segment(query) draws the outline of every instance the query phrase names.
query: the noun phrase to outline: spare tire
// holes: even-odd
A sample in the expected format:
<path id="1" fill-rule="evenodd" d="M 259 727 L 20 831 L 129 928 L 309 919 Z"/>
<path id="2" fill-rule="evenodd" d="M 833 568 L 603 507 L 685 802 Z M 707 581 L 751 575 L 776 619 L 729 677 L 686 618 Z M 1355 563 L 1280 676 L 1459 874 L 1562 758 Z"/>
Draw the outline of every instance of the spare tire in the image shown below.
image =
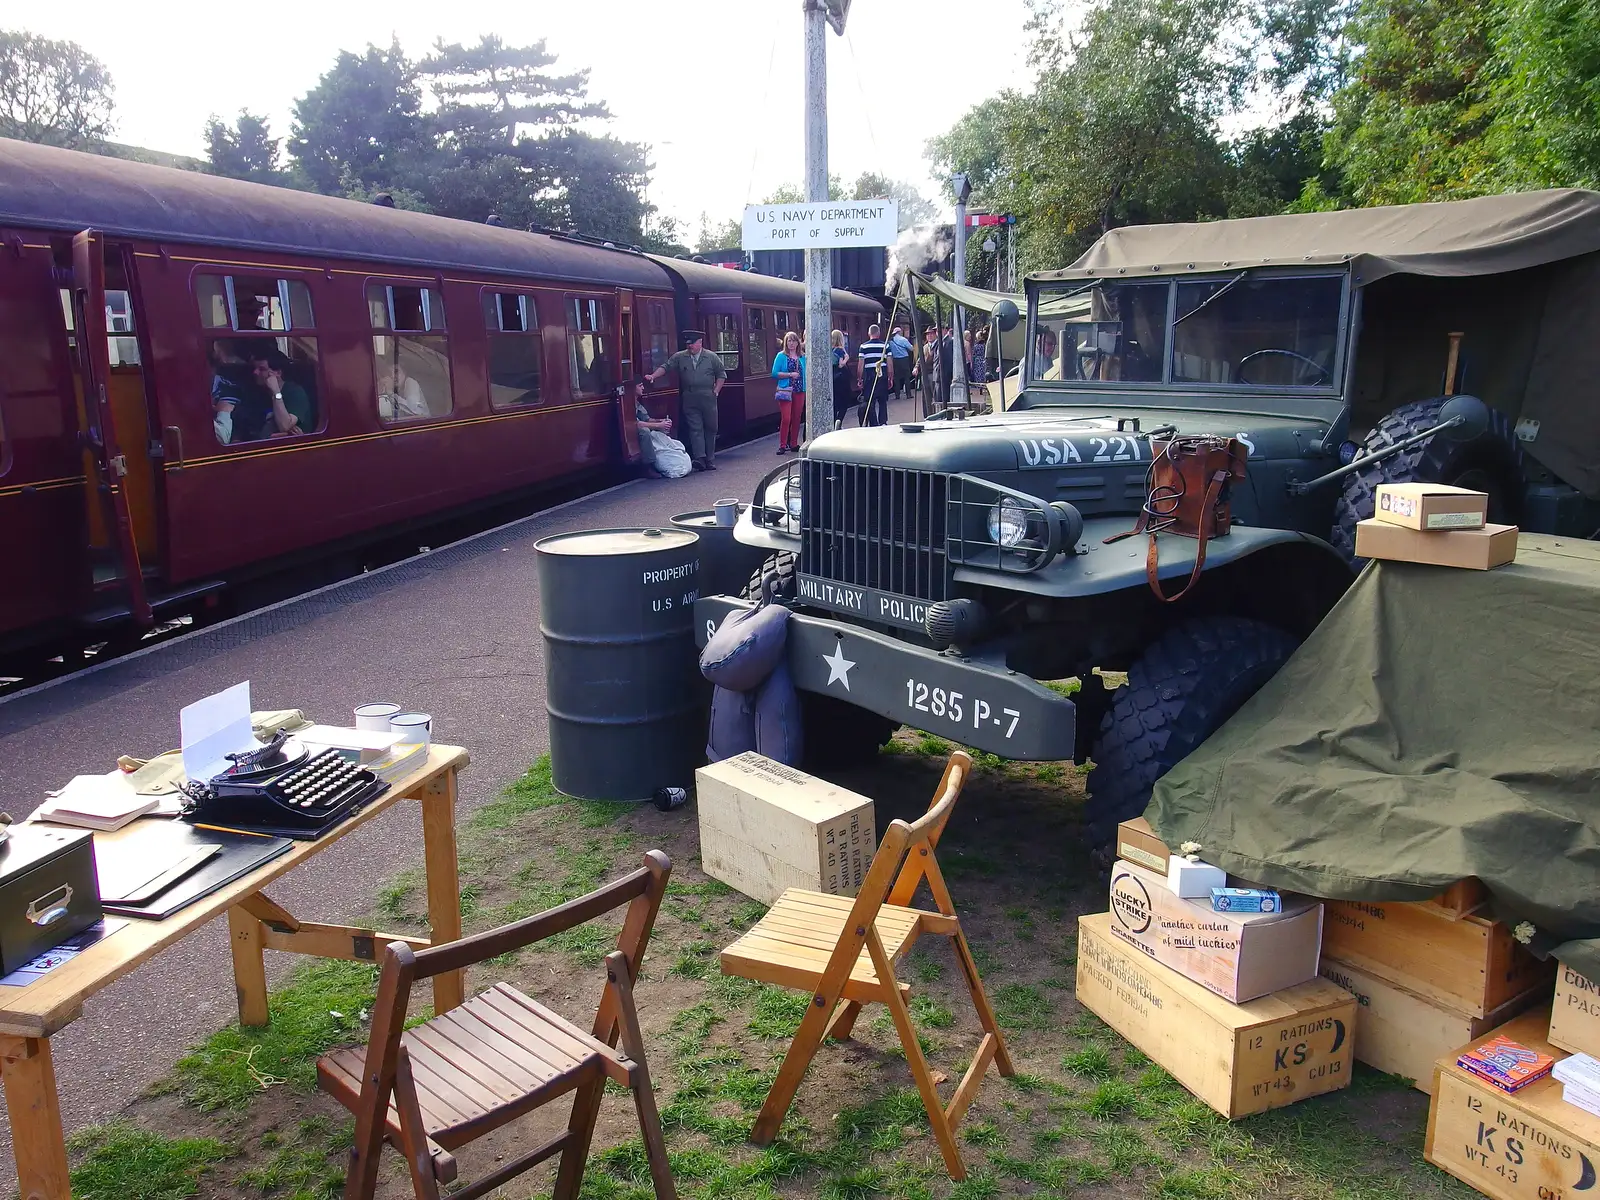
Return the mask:
<path id="1" fill-rule="evenodd" d="M 741 593 L 742 599 L 760 602 L 766 599 L 779 601 L 792 600 L 796 594 L 796 554 L 780 551 L 769 556 L 758 570 L 753 573 Z M 770 590 L 770 595 L 763 594 Z"/>
<path id="2" fill-rule="evenodd" d="M 1466 442 L 1454 441 L 1442 433 L 1348 476 L 1336 508 L 1330 541 L 1349 561 L 1355 561 L 1354 543 L 1356 523 L 1374 515 L 1377 486 L 1384 483 L 1415 482 L 1441 483 L 1486 492 L 1489 496 L 1489 521 L 1500 523 L 1518 523 L 1524 482 L 1521 450 L 1508 417 L 1490 407 L 1490 426 L 1480 437 Z M 1450 398 L 1443 396 L 1405 405 L 1388 414 L 1369 433 L 1359 453 L 1373 453 L 1438 424 L 1440 411 Z"/>

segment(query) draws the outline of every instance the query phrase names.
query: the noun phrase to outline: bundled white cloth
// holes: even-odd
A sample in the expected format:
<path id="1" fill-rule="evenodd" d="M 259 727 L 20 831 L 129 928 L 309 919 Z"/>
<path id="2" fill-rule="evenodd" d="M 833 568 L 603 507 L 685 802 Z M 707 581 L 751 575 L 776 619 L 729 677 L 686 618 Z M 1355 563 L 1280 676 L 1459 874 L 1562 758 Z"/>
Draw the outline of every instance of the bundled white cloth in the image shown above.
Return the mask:
<path id="1" fill-rule="evenodd" d="M 689 475 L 692 469 L 692 461 L 684 445 L 660 430 L 640 430 L 640 436 L 651 439 L 655 467 L 664 477 L 679 478 Z"/>

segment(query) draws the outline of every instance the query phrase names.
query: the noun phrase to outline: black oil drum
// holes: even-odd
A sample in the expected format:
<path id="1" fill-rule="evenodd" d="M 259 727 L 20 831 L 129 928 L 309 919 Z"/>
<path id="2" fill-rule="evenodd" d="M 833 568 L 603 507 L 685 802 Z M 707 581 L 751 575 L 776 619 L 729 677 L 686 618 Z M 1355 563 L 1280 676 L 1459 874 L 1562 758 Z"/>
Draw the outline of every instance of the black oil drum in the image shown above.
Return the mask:
<path id="1" fill-rule="evenodd" d="M 622 801 L 649 801 L 660 788 L 691 787 L 706 739 L 696 645 L 692 625 L 700 572 L 698 537 L 691 531 L 672 528 L 581 531 L 544 538 L 536 544 L 540 601 L 540 629 L 545 641 L 547 692 L 553 783 L 561 793 L 583 798 Z"/>
<path id="2" fill-rule="evenodd" d="M 715 510 L 709 509 L 683 513 L 671 518 L 675 528 L 693 531 L 699 536 L 701 565 L 700 587 L 702 595 L 739 595 L 770 552 L 765 548 L 742 545 L 735 538 L 733 525 L 717 525 Z M 748 503 L 738 502 L 737 513 L 741 516 L 749 509 Z"/>

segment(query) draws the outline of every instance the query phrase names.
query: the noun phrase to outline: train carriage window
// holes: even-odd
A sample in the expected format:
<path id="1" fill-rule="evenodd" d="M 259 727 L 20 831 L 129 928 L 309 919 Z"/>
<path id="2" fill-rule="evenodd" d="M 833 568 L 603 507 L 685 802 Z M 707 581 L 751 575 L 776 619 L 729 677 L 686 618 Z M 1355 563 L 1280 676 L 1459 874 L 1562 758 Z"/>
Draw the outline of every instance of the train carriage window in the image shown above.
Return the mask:
<path id="1" fill-rule="evenodd" d="M 319 359 L 309 287 L 301 280 L 262 275 L 201 272 L 193 277 L 201 328 L 214 334 L 204 342 L 211 379 L 209 400 L 215 435 L 223 445 L 232 445 L 315 433 L 323 422 L 319 402 Z M 108 324 L 114 342 L 128 342 L 136 359 L 136 339 L 116 337 L 124 329 L 131 331 L 131 305 L 121 314 L 107 292 Z M 120 351 L 113 349 L 114 364 Z"/>
<path id="2" fill-rule="evenodd" d="M 366 291 L 371 326 L 378 413 L 384 423 L 406 422 L 446 416 L 454 409 L 444 303 L 438 290 L 419 285 L 368 283 Z"/>
<path id="3" fill-rule="evenodd" d="M 284 332 L 311 328 L 314 324 L 309 290 L 304 281 L 263 276 L 198 274 L 194 280 L 202 324 L 205 328 L 255 332 L 262 331 Z"/>
<path id="4" fill-rule="evenodd" d="M 140 362 L 138 342 L 135 332 L 132 301 L 129 291 L 109 288 L 105 292 L 105 316 L 108 339 L 108 358 L 111 366 L 137 366 Z M 60 295 L 69 348 L 76 349 L 76 332 L 71 289 L 61 288 Z"/>
<path id="5" fill-rule="evenodd" d="M 220 443 L 230 445 L 317 432 L 320 416 L 317 402 L 318 358 L 316 338 L 302 335 L 267 336 L 228 336 L 211 338 L 206 346 L 211 376 L 210 397 L 214 431 Z"/>
<path id="6" fill-rule="evenodd" d="M 541 401 L 542 341 L 534 299 L 524 294 L 483 292 L 483 305 L 489 345 L 490 404 L 497 409 L 536 405 Z"/>
<path id="7" fill-rule="evenodd" d="M 609 318 L 607 307 L 601 299 L 589 297 L 571 297 L 568 312 L 569 367 L 572 392 L 575 397 L 601 396 L 607 388 L 612 372 Z"/>
<path id="8" fill-rule="evenodd" d="M 774 312 L 774 330 L 779 333 L 787 331 L 791 328 L 791 317 L 789 312 L 784 310 L 778 310 Z M 782 340 L 775 337 L 775 341 Z"/>
<path id="9" fill-rule="evenodd" d="M 739 373 L 740 352 L 736 317 L 730 314 L 710 314 L 710 327 L 707 331 L 710 349 L 718 355 L 729 375 L 737 377 Z"/>
<path id="10" fill-rule="evenodd" d="M 770 363 L 772 357 L 767 350 L 764 310 L 754 307 L 746 307 L 747 360 L 752 373 L 759 374 L 761 366 Z"/>
<path id="11" fill-rule="evenodd" d="M 674 352 L 675 340 L 671 305 L 668 301 L 654 299 L 643 301 L 641 306 L 644 338 L 642 373 L 647 374 L 664 365 Z"/>

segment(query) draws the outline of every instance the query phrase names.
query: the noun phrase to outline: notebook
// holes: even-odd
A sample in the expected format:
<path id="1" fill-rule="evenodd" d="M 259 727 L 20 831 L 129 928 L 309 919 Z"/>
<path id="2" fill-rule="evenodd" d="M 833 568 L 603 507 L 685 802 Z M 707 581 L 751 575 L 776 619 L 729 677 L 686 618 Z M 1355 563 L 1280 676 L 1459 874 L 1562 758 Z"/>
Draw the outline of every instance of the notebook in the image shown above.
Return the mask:
<path id="1" fill-rule="evenodd" d="M 103 889 L 108 882 L 123 900 L 102 899 L 106 912 L 159 921 L 224 887 L 287 852 L 294 844 L 293 840 L 193 825 L 180 820 L 146 821 L 116 839 L 96 839 L 96 852 Z M 152 887 L 166 874 L 170 881 L 152 895 Z"/>

